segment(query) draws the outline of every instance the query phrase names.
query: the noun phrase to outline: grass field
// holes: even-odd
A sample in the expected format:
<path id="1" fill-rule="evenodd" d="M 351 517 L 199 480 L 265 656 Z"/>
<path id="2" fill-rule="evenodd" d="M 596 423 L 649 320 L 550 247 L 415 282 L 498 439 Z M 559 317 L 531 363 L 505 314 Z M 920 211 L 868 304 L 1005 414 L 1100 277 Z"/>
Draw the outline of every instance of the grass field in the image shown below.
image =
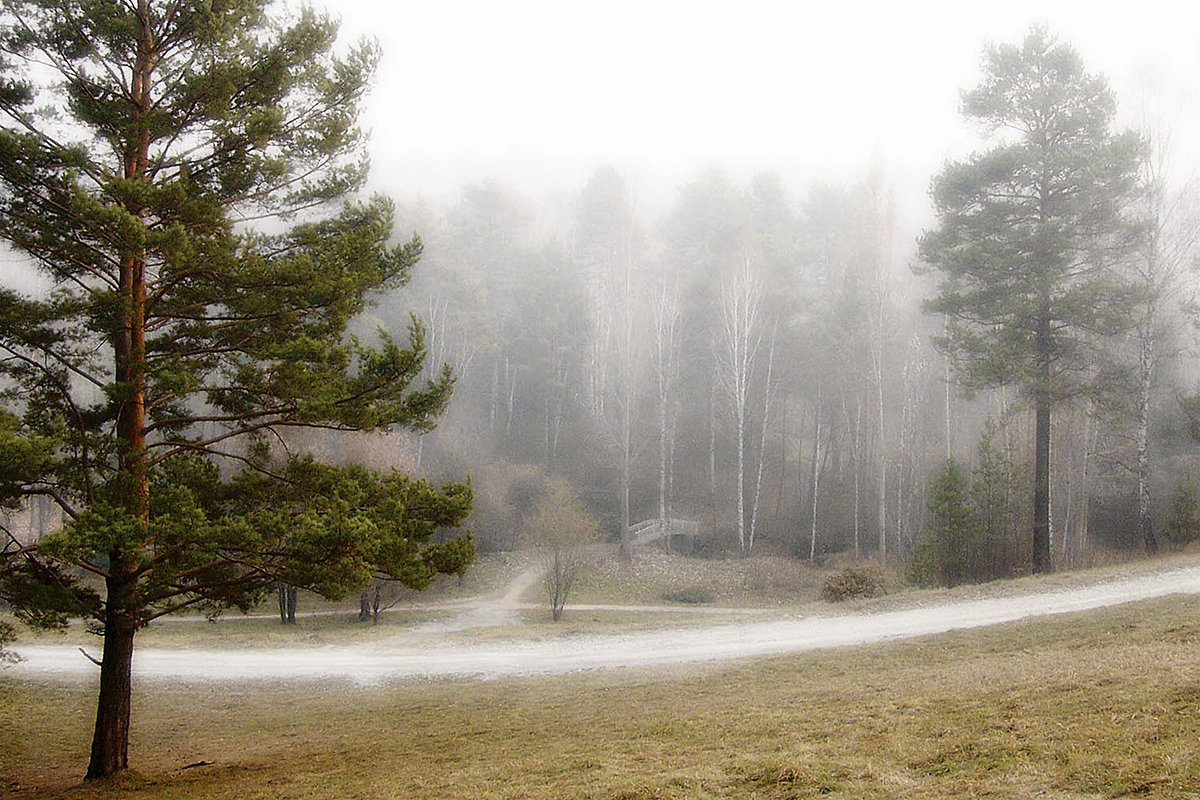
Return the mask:
<path id="1" fill-rule="evenodd" d="M 1052 617 L 895 643 L 728 664 L 496 681 L 408 683 L 369 690 L 296 685 L 137 685 L 131 755 L 134 772 L 109 785 L 77 786 L 85 766 L 94 698 L 91 688 L 17 684 L 0 676 L 0 797 L 25 798 L 392 798 L 594 798 L 601 800 L 744 798 L 1200 798 L 1200 603 L 1193 597 L 1173 597 L 1077 615 Z"/>

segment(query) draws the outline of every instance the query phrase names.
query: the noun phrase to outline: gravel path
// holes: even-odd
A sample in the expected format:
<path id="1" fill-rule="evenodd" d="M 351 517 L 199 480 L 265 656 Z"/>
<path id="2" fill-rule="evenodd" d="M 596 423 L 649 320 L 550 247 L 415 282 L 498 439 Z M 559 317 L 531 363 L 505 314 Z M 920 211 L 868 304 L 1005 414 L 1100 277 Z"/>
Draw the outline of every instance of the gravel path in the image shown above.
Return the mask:
<path id="1" fill-rule="evenodd" d="M 491 678 L 724 660 L 894 640 L 1001 623 L 1029 617 L 1086 610 L 1179 593 L 1200 595 L 1200 565 L 1081 587 L 1008 597 L 958 601 L 892 611 L 824 617 L 745 619 L 705 628 L 566 637 L 549 640 L 451 644 L 432 639 L 415 648 L 411 638 L 360 645 L 243 650 L 200 650 L 142 647 L 135 652 L 134 671 L 139 680 L 191 682 L 334 680 L 366 685 L 421 678 Z M 71 645 L 32 645 L 14 648 L 25 659 L 7 671 L 16 677 L 75 682 L 95 674 L 97 669 Z M 502 618 L 515 604 L 520 591 L 512 591 L 498 602 L 496 611 Z M 472 627 L 466 619 L 462 625 L 449 624 L 447 632 Z M 465 612 L 486 615 L 487 607 L 482 604 Z"/>

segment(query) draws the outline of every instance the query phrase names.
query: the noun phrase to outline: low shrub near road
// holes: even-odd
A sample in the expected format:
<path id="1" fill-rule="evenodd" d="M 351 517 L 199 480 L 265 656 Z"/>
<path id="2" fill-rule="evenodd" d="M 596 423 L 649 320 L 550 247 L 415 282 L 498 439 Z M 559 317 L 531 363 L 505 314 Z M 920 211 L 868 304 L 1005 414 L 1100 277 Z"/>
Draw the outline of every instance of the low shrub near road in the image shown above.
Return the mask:
<path id="1" fill-rule="evenodd" d="M 827 575 L 822 582 L 820 591 L 822 599 L 828 602 L 839 602 L 851 599 L 879 597 L 893 591 L 895 587 L 895 580 L 887 568 L 875 561 L 861 561 L 844 566 Z"/>

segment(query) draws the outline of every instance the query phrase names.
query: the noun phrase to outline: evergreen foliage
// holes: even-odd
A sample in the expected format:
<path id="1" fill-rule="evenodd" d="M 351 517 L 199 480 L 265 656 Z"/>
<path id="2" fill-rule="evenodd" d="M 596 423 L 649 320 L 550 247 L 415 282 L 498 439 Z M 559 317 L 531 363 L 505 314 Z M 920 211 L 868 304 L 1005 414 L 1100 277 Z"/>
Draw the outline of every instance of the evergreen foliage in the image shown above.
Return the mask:
<path id="1" fill-rule="evenodd" d="M 928 501 L 930 517 L 922 538 L 914 550 L 909 570 L 910 580 L 919 585 L 926 586 L 936 585 L 955 586 L 967 579 L 968 547 L 973 538 L 976 519 L 970 505 L 970 489 L 967 475 L 955 460 L 948 459 L 930 485 Z"/>
<path id="2" fill-rule="evenodd" d="M 991 136 L 993 148 L 947 167 L 934 180 L 932 192 L 939 225 L 920 240 L 921 256 L 942 274 L 938 294 L 927 307 L 948 320 L 946 335 L 937 342 L 954 362 L 967 389 L 1014 385 L 1022 389 L 1036 413 L 1033 536 L 1033 569 L 1040 572 L 1051 569 L 1049 513 L 1050 417 L 1053 406 L 1099 387 L 1104 365 L 1092 356 L 1096 337 L 1118 333 L 1132 326 L 1138 292 L 1114 270 L 1114 262 L 1132 246 L 1134 229 L 1124 219 L 1136 190 L 1140 140 L 1134 135 L 1112 133 L 1116 102 L 1104 79 L 1086 72 L 1076 51 L 1035 27 L 1020 46 L 1001 45 L 988 48 L 981 84 L 963 95 L 962 112 Z"/>
<path id="3" fill-rule="evenodd" d="M 996 444 L 997 427 L 994 421 L 989 419 L 976 451 L 976 460 L 970 471 L 970 501 L 975 520 L 973 528 L 974 542 L 970 550 L 968 569 L 971 580 L 984 581 L 1008 576 L 1021 571 L 1019 555 L 1024 550 L 1018 538 L 1018 530 L 1023 518 L 1017 498 L 1019 488 L 1018 473 L 1010 454 Z"/>
<path id="4" fill-rule="evenodd" d="M 1180 547 L 1200 539 L 1200 504 L 1197 500 L 1197 490 L 1190 474 L 1186 478 L 1178 481 L 1173 488 L 1168 502 L 1167 517 L 1165 522 L 1166 536 L 1173 546 Z"/>
<path id="5" fill-rule="evenodd" d="M 914 550 L 909 569 L 909 578 L 914 584 L 954 586 L 960 583 L 987 581 L 1019 573 L 1022 567 L 1019 555 L 1022 551 L 1018 537 L 1018 527 L 1024 518 L 1016 496 L 1018 474 L 1010 454 L 995 444 L 997 426 L 989 419 L 976 451 L 975 463 L 967 474 L 954 460 L 947 461 L 931 482 L 928 493 L 930 519 Z"/>
<path id="6" fill-rule="evenodd" d="M 460 525 L 470 508 L 470 486 L 454 484 L 438 489 L 398 473 L 380 474 L 278 454 L 284 431 L 311 428 L 351 431 L 432 428 L 454 384 L 448 368 L 421 385 L 426 358 L 423 327 L 415 320 L 399 342 L 381 330 L 373 345 L 347 334 L 347 324 L 368 306 L 372 292 L 404 284 L 423 250 L 419 239 L 393 245 L 391 202 L 355 196 L 367 172 L 357 112 L 379 53 L 367 42 L 338 54 L 334 21 L 307 8 L 291 15 L 259 2 L 12 0 L 0 12 L 0 234 L 52 288 L 29 297 L 0 286 L 0 440 L 7 458 L 0 468 L 0 502 L 11 505 L 30 495 L 51 495 L 70 519 L 62 530 L 5 555 L 0 593 L 26 621 L 53 626 L 82 615 L 105 635 L 98 710 L 88 777 L 105 777 L 126 767 L 134 632 L 158 616 L 191 607 L 212 613 L 251 606 L 279 580 L 335 598 L 383 573 L 419 589 L 437 572 L 458 572 L 473 556 L 468 539 L 436 544 L 435 530 Z"/>

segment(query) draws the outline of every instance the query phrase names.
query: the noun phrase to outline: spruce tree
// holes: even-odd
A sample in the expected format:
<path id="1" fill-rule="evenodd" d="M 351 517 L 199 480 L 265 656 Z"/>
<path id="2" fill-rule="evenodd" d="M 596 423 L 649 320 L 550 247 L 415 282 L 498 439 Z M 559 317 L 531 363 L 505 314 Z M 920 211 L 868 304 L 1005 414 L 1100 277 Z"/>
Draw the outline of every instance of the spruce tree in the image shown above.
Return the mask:
<path id="1" fill-rule="evenodd" d="M 997 425 L 989 418 L 977 447 L 975 464 L 970 471 L 970 499 L 976 522 L 975 529 L 976 539 L 972 547 L 971 576 L 973 580 L 992 580 L 1005 576 L 1014 562 L 1013 554 L 1016 542 L 1015 524 L 1019 517 L 1014 501 L 1017 490 L 1017 472 L 1010 453 L 995 444 Z"/>
<path id="2" fill-rule="evenodd" d="M 963 96 L 963 115 L 980 124 L 993 143 L 991 149 L 945 167 L 931 187 L 939 225 L 921 239 L 922 258 L 940 271 L 941 283 L 927 309 L 948 318 L 947 334 L 938 342 L 955 362 L 961 382 L 968 390 L 1014 384 L 1020 387 L 1035 413 L 1035 458 L 1033 504 L 1033 568 L 1036 573 L 1051 570 L 1050 502 L 1051 412 L 1057 404 L 1095 388 L 1100 366 L 1091 357 L 1095 338 L 1130 328 L 1136 292 L 1117 277 L 1113 261 L 1129 250 L 1132 229 L 1123 217 L 1135 192 L 1140 141 L 1132 134 L 1113 133 L 1116 102 L 1103 78 L 1087 73 L 1076 51 L 1036 28 L 1019 45 L 990 46 L 984 58 L 982 83 Z"/>
<path id="3" fill-rule="evenodd" d="M 437 572 L 456 572 L 473 555 L 468 538 L 435 544 L 435 529 L 460 524 L 470 507 L 469 485 L 431 486 L 424 481 L 279 455 L 288 431 L 315 428 L 349 431 L 430 428 L 449 398 L 453 379 L 445 369 L 425 383 L 423 330 L 416 320 L 401 342 L 382 332 L 372 345 L 347 335 L 347 324 L 366 307 L 371 292 L 403 284 L 422 251 L 419 240 L 391 243 L 392 207 L 385 198 L 359 198 L 367 170 L 357 113 L 378 57 L 374 44 L 335 48 L 336 23 L 309 9 L 290 14 L 251 0 L 9 0 L 0 11 L 0 233 L 21 259 L 6 265 L 0 295 L 0 434 L 7 460 L 0 470 L 0 504 L 39 494 L 53 497 L 69 521 L 59 533 L 5 551 L 0 592 L 26 620 L 46 624 L 87 616 L 105 637 L 89 778 L 106 777 L 128 766 L 130 669 L 136 631 L 157 617 L 188 608 L 248 607 L 281 581 L 335 597 L 382 572 L 420 588 Z M 22 295 L 8 281 L 20 267 L 39 271 L 48 291 Z"/>
<path id="4" fill-rule="evenodd" d="M 1196 487 L 1190 473 L 1185 478 L 1178 480 L 1173 487 L 1168 503 L 1165 527 L 1167 538 L 1176 549 L 1200 538 L 1200 504 L 1197 500 Z"/>
<path id="5" fill-rule="evenodd" d="M 910 578 L 919 585 L 955 586 L 967 579 L 969 556 L 968 546 L 973 539 L 976 521 L 970 503 L 969 485 L 966 473 L 953 459 L 948 459 L 930 484 L 928 496 L 929 520 L 921 538 L 915 549 L 910 567 Z"/>

